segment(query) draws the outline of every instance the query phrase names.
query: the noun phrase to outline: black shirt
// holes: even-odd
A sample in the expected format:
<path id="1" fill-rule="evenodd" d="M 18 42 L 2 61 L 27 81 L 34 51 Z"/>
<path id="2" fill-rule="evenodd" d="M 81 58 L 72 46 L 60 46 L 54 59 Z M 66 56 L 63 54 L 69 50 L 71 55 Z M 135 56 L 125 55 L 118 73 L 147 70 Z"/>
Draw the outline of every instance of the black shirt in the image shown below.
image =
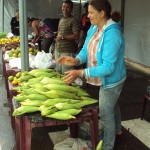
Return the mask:
<path id="1" fill-rule="evenodd" d="M 19 21 L 17 21 L 16 17 L 13 17 L 11 20 L 10 26 L 11 24 L 11 30 L 13 34 L 18 36 L 19 34 L 20 36 L 19 25 Z"/>

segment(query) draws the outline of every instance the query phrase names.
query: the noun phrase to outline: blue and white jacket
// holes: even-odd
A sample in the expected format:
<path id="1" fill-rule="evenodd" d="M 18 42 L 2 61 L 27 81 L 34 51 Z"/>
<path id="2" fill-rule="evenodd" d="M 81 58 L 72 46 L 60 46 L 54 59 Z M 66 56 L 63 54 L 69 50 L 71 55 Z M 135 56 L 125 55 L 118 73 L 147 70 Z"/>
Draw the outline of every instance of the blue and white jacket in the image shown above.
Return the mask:
<path id="1" fill-rule="evenodd" d="M 121 29 L 119 24 L 114 22 L 111 20 L 112 23 L 106 25 L 100 38 L 96 53 L 96 57 L 98 65 L 98 66 L 92 68 L 88 68 L 88 44 L 91 38 L 97 30 L 98 28 L 97 26 L 91 25 L 90 29 L 89 30 L 83 47 L 80 52 L 76 57 L 77 58 L 78 58 L 80 62 L 79 65 L 85 63 L 87 64 L 87 68 L 84 71 L 85 77 L 98 77 L 101 79 L 103 87 L 106 88 L 110 88 L 115 86 L 119 84 L 125 80 L 126 78 L 126 69 L 124 59 L 124 53 L 125 45 L 124 40 Z"/>

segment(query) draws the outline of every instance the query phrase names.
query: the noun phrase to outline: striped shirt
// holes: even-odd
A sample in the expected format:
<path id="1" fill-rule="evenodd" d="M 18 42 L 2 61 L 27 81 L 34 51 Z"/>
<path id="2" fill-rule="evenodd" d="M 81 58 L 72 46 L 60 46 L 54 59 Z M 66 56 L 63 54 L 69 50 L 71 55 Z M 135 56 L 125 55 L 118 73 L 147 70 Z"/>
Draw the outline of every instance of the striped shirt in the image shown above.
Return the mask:
<path id="1" fill-rule="evenodd" d="M 88 64 L 88 68 L 92 68 L 97 66 L 98 65 L 97 63 L 96 56 L 96 52 L 99 42 L 100 37 L 102 33 L 102 30 L 97 30 L 89 42 L 88 47 L 88 57 L 89 59 Z M 87 83 L 91 84 L 92 85 L 100 86 L 102 83 L 100 79 L 101 78 L 95 78 L 87 77 Z"/>
<path id="2" fill-rule="evenodd" d="M 53 31 L 42 21 L 41 20 L 38 27 L 40 32 L 40 36 L 43 38 L 53 38 L 54 36 Z"/>
<path id="3" fill-rule="evenodd" d="M 74 16 L 69 16 L 71 17 L 63 17 L 60 21 L 58 27 L 58 32 L 63 36 L 71 35 L 72 34 L 75 32 L 79 32 L 80 30 L 79 22 L 77 20 Z M 56 51 L 60 53 L 75 53 L 75 40 L 69 40 L 63 39 L 56 42 Z"/>

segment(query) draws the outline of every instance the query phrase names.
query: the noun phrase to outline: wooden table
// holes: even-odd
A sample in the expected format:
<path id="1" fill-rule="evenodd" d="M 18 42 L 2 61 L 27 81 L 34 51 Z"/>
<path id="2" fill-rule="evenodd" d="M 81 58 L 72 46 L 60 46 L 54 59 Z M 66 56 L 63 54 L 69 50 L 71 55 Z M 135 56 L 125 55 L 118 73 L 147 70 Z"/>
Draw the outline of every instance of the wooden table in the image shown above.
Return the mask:
<path id="1" fill-rule="evenodd" d="M 31 150 L 31 140 L 32 130 L 33 128 L 49 126 L 53 126 L 68 125 L 69 128 L 70 126 L 70 133 L 71 137 L 77 138 L 78 136 L 78 123 L 83 122 L 85 121 L 90 123 L 91 141 L 92 146 L 92 150 L 95 150 L 98 143 L 98 106 L 96 105 L 92 105 L 85 107 L 82 112 L 78 115 L 77 115 L 75 119 L 71 119 L 66 121 L 54 119 L 47 118 L 43 118 L 40 114 L 41 113 L 32 113 L 23 115 L 20 117 L 15 117 L 15 125 L 17 130 L 15 131 L 16 135 L 17 150 Z M 13 98 L 13 109 L 17 108 L 17 103 Z"/>

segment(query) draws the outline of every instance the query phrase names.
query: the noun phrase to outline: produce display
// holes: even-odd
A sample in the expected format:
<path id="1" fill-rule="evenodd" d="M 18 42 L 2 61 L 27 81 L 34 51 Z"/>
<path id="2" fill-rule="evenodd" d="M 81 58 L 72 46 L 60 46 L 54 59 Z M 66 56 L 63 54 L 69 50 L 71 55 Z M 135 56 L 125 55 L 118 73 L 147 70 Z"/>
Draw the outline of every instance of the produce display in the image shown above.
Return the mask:
<path id="1" fill-rule="evenodd" d="M 17 73 L 15 77 L 8 77 L 11 78 L 17 78 L 18 84 L 18 86 L 13 88 L 18 92 L 18 95 L 13 97 L 20 105 L 19 107 L 15 109 L 12 115 L 14 116 L 18 116 L 27 113 L 35 112 L 39 111 L 43 117 L 54 118 L 54 119 L 63 120 L 73 119 L 75 118 L 77 114 L 81 113 L 83 107 L 87 105 L 93 104 L 98 102 L 98 101 L 90 97 L 90 96 L 86 91 L 82 89 L 77 85 L 75 84 L 71 85 L 67 85 L 63 82 L 62 75 L 55 71 L 51 69 L 35 69 L 28 72 Z M 12 80 L 11 82 L 15 80 L 10 79 Z M 24 74 L 23 76 L 21 75 Z"/>
<path id="2" fill-rule="evenodd" d="M 0 38 L 0 46 L 4 46 L 6 44 L 11 43 L 20 42 L 20 37 L 13 37 L 9 38 Z"/>
<path id="3" fill-rule="evenodd" d="M 16 58 L 21 56 L 21 52 L 20 47 L 15 48 L 17 49 L 13 48 L 11 50 L 7 51 L 7 53 L 9 57 L 15 57 Z M 33 48 L 29 47 L 28 50 L 29 54 L 34 55 L 35 55 L 40 51 Z"/>
<path id="4" fill-rule="evenodd" d="M 20 43 L 14 42 L 15 43 L 11 43 L 5 44 L 4 49 L 5 47 L 5 51 L 6 51 L 10 50 L 14 48 L 15 49 L 20 46 Z"/>

